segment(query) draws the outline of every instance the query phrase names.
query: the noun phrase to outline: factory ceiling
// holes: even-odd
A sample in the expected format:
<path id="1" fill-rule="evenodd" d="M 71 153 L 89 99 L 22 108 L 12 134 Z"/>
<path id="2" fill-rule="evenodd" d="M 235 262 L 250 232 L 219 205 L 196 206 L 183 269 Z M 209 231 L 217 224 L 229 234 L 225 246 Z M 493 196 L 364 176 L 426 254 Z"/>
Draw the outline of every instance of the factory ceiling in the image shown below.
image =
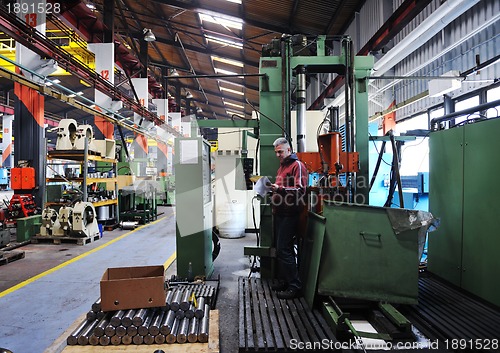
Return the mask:
<path id="1" fill-rule="evenodd" d="M 229 118 L 235 114 L 247 118 L 251 116 L 252 106 L 259 107 L 259 88 L 258 68 L 262 46 L 285 34 L 328 35 L 342 34 L 364 1 L 360 0 L 116 0 L 68 0 L 70 1 L 48 1 L 61 4 L 61 14 L 49 16 L 47 21 L 48 37 L 56 41 L 61 39 L 49 31 L 63 28 L 74 33 L 83 42 L 97 42 L 110 41 L 111 35 L 117 45 L 116 62 L 122 69 L 123 78 L 118 75 L 119 89 L 130 94 L 129 82 L 126 76 L 138 77 L 146 72 L 150 78 L 150 92 L 157 98 L 164 97 L 165 86 L 173 98 L 172 102 L 184 107 L 190 102 L 190 113 L 197 111 L 197 117 L 212 119 Z M 49 115 L 85 119 L 85 114 L 50 98 L 45 104 Z M 61 82 L 89 99 L 93 99 L 93 88 L 79 78 L 60 75 Z M 86 56 L 84 45 L 76 51 L 73 43 L 73 48 L 65 48 L 75 55 Z M 155 38 L 144 46 L 145 32 L 148 28 Z M 11 88 L 7 82 L 1 81 L 2 89 L 6 92 Z M 113 21 L 105 17 L 104 12 L 113 14 Z M 147 60 L 143 53 L 147 47 Z M 234 78 L 235 74 L 246 75 Z M 113 33 L 108 29 L 113 26 Z"/>

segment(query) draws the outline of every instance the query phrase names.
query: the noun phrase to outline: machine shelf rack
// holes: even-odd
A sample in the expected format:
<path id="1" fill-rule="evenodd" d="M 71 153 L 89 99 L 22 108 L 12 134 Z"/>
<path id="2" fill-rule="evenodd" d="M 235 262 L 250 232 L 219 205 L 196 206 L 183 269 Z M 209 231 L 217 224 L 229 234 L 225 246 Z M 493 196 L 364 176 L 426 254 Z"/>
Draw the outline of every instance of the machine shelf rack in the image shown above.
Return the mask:
<path id="1" fill-rule="evenodd" d="M 82 186 L 82 200 L 92 202 L 93 206 L 95 207 L 109 206 L 114 207 L 114 219 L 116 224 L 119 224 L 118 192 L 118 178 L 116 177 L 117 173 L 117 160 L 115 159 L 101 157 L 100 155 L 95 154 L 95 152 L 86 150 L 53 150 L 48 152 L 47 159 L 48 161 L 55 160 L 62 160 L 74 162 L 82 167 L 82 177 L 66 178 L 60 177 L 46 178 L 46 183 L 66 183 L 71 182 L 80 183 Z M 115 198 L 113 199 L 97 201 L 93 202 L 88 199 L 87 185 L 90 185 L 94 183 L 106 183 L 106 190 L 111 182 L 115 186 L 113 187 Z M 96 162 L 111 163 L 114 177 L 106 178 L 92 178 L 88 177 L 88 170 L 89 162 Z M 46 202 L 45 206 L 61 206 L 65 204 L 61 202 Z"/>

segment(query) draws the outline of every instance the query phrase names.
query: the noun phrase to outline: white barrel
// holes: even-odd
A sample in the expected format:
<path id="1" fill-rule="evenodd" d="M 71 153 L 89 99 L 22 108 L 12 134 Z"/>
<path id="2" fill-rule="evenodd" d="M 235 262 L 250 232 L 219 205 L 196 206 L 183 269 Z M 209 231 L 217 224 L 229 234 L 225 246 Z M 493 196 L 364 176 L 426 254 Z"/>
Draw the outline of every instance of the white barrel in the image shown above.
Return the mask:
<path id="1" fill-rule="evenodd" d="M 217 208 L 217 225 L 219 232 L 220 237 L 225 238 L 239 238 L 245 236 L 246 216 L 246 208 L 244 204 L 236 202 L 237 201 L 233 200 L 234 201 L 225 203 Z"/>

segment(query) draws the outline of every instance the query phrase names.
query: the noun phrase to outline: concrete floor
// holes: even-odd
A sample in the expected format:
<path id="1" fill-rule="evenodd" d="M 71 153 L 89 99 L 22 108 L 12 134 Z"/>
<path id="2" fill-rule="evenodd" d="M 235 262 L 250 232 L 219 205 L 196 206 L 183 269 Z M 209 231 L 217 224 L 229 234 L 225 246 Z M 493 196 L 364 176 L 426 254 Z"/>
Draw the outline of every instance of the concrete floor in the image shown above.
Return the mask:
<path id="1" fill-rule="evenodd" d="M 175 255 L 175 216 L 172 207 L 160 207 L 160 212 L 165 212 L 157 221 L 130 232 L 117 229 L 110 232 L 105 232 L 102 239 L 86 245 L 66 244 L 55 245 L 51 243 L 31 244 L 15 250 L 25 251 L 27 257 L 0 267 L 0 347 L 9 349 L 15 353 L 33 353 L 42 352 L 48 347 L 79 317 L 90 309 L 91 305 L 99 296 L 99 281 L 106 268 L 111 267 L 154 265 L 164 264 Z M 215 268 L 214 275 L 221 278 L 220 289 L 217 304 L 220 314 L 220 343 L 221 353 L 238 351 L 238 276 L 247 276 L 249 272 L 249 259 L 243 256 L 243 246 L 255 244 L 255 235 L 249 235 L 239 239 L 221 239 L 221 252 L 214 264 Z M 167 277 L 175 273 L 175 262 L 167 269 Z"/>

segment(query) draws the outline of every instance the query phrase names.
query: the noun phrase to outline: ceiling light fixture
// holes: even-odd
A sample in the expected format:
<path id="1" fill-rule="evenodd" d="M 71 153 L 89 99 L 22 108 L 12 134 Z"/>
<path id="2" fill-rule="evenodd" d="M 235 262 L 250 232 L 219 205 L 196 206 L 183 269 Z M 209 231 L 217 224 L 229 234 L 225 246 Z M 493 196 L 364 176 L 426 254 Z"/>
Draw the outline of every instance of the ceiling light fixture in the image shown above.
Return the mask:
<path id="1" fill-rule="evenodd" d="M 169 68 L 169 76 L 179 76 L 179 74 L 175 68 L 171 68 L 170 70 Z"/>
<path id="2" fill-rule="evenodd" d="M 144 39 L 144 40 L 148 42 L 151 42 L 156 40 L 156 38 L 151 29 L 145 28 L 143 29 Z"/>
<path id="3" fill-rule="evenodd" d="M 186 99 L 192 99 L 193 98 L 193 94 L 192 96 L 191 92 L 187 91 L 189 92 L 186 92 Z"/>
<path id="4" fill-rule="evenodd" d="M 201 107 L 197 107 L 196 110 L 197 113 L 202 113 L 203 111 Z"/>

